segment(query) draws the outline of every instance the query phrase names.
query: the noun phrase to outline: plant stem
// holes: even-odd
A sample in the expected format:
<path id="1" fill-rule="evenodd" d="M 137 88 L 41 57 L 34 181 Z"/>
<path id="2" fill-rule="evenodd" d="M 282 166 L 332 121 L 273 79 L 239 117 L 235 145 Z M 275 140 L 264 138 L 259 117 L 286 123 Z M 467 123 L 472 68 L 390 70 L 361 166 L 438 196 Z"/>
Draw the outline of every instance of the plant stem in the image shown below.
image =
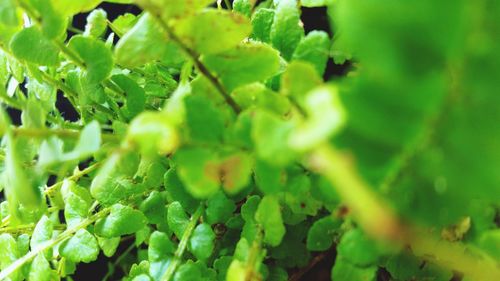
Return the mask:
<path id="1" fill-rule="evenodd" d="M 202 202 L 195 212 L 191 217 L 190 221 L 187 226 L 184 232 L 171 262 L 166 271 L 160 280 L 165 281 L 170 281 L 173 277 L 176 270 L 182 260 L 183 255 L 187 247 L 188 243 L 193 231 L 197 224 L 199 219 L 204 211 L 204 203 Z"/>
<path id="2" fill-rule="evenodd" d="M 78 138 L 80 135 L 80 131 L 76 130 L 62 129 L 56 129 L 36 128 L 32 128 L 16 127 L 12 129 L 14 136 L 22 136 L 36 138 L 46 138 L 52 136 L 56 136 L 62 138 Z M 118 137 L 114 135 L 105 133 L 100 133 L 103 140 L 116 142 L 120 140 Z"/>
<path id="3" fill-rule="evenodd" d="M 70 25 L 68 25 L 67 30 L 68 30 L 76 34 L 83 34 L 84 32 L 84 31 Z"/>
<path id="4" fill-rule="evenodd" d="M 328 251 L 322 252 L 312 258 L 308 264 L 308 265 L 300 269 L 291 276 L 288 280 L 289 281 L 300 281 L 303 275 L 310 271 L 313 268 L 326 257 L 328 256 L 331 250 L 331 249 Z"/>
<path id="5" fill-rule="evenodd" d="M 253 242 L 249 252 L 245 270 L 245 280 L 255 280 L 254 276 L 255 277 L 260 275 L 259 272 L 259 268 L 255 266 L 259 260 L 260 256 L 262 239 L 263 234 L 260 226 L 259 225 L 256 234 L 256 236 Z"/>
<path id="6" fill-rule="evenodd" d="M 433 237 L 431 233 L 421 231 L 417 228 L 403 225 L 397 218 L 391 209 L 373 192 L 371 187 L 363 181 L 357 172 L 351 160 L 329 144 L 323 144 L 314 150 L 310 156 L 310 166 L 329 180 L 350 209 L 359 225 L 373 237 L 387 242 L 405 244 L 410 246 L 416 256 L 423 257 L 445 268 L 458 271 L 463 273 L 472 280 L 500 280 L 500 269 L 496 266 L 495 262 L 490 260 L 486 254 L 482 254 L 478 248 L 474 251 L 481 259 L 474 256 L 462 245 L 441 240 Z"/>
<path id="7" fill-rule="evenodd" d="M 36 249 L 29 252 L 25 255 L 14 262 L 0 272 L 0 280 L 6 279 L 10 274 L 19 269 L 25 264 L 30 261 L 40 253 L 55 246 L 56 245 L 68 239 L 75 233 L 79 230 L 85 228 L 99 219 L 105 216 L 111 211 L 107 208 L 102 210 L 90 217 L 86 219 L 74 227 L 66 230 L 59 235 L 55 238 L 45 242 L 39 245 Z"/>
<path id="8" fill-rule="evenodd" d="M 53 40 L 53 43 L 57 45 L 60 51 L 72 62 L 83 70 L 87 69 L 86 68 L 85 62 L 72 50 L 65 45 L 64 43 L 57 40 Z"/>
<path id="9" fill-rule="evenodd" d="M 226 7 L 228 10 L 232 10 L 232 6 L 230 1 L 228 0 L 224 0 L 225 2 Z"/>
<path id="10" fill-rule="evenodd" d="M 312 168 L 324 176 L 336 187 L 337 191 L 346 204 L 351 210 L 357 221 L 368 233 L 377 238 L 382 239 L 399 239 L 402 235 L 403 230 L 397 218 L 393 213 L 372 190 L 370 186 L 359 176 L 351 160 L 331 146 L 327 144 L 321 145 L 312 152 L 310 158 L 310 164 Z"/>
<path id="11" fill-rule="evenodd" d="M 7 227 L 0 228 L 0 234 L 5 233 L 17 234 L 20 233 L 26 233 L 27 231 L 31 231 L 37 226 L 34 224 L 30 224 L 26 225 L 19 225 L 15 226 Z M 64 224 L 57 224 L 59 225 L 54 225 L 54 229 L 58 230 L 62 230 L 66 229 L 66 225 Z"/>
<path id="12" fill-rule="evenodd" d="M 75 173 L 71 176 L 67 178 L 65 179 L 75 181 L 97 169 L 101 164 L 101 162 L 96 162 L 85 169 Z M 60 181 L 56 183 L 46 188 L 45 187 L 44 194 L 45 194 L 49 196 L 53 196 L 53 193 L 57 191 L 62 185 L 64 181 Z"/>
<path id="13" fill-rule="evenodd" d="M 237 114 L 241 112 L 241 109 L 234 99 L 230 95 L 218 79 L 218 78 L 211 73 L 207 67 L 203 64 L 199 58 L 199 54 L 194 50 L 189 47 L 181 40 L 156 11 L 152 11 L 148 11 L 155 17 L 160 24 L 163 29 L 166 33 L 167 37 L 172 40 L 192 59 L 194 64 L 200 73 L 208 79 L 209 81 L 217 90 L 222 96 L 227 104 L 231 107 L 233 111 Z"/>

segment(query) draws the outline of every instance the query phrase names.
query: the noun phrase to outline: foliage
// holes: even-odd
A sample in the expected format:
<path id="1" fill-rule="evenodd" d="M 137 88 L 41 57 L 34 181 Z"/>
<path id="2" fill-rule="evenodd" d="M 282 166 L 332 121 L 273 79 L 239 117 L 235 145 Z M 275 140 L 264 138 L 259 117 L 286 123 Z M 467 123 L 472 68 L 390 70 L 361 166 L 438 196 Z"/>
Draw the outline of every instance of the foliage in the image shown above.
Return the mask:
<path id="1" fill-rule="evenodd" d="M 0 161 L 0 183 L 5 199 L 0 205 L 0 280 L 70 280 L 79 263 L 95 262 L 101 252 L 114 261 L 105 279 L 119 275 L 118 268 L 124 269 L 123 280 L 216 280 L 239 281 L 262 280 L 296 280 L 323 255 L 319 252 L 336 250 L 337 256 L 331 272 L 332 280 L 377 280 L 380 271 L 390 275 L 391 280 L 449 280 L 463 275 L 463 280 L 500 280 L 500 235 L 498 221 L 500 214 L 500 148 L 498 78 L 500 74 L 500 55 L 497 51 L 500 4 L 495 0 L 390 1 L 360 0 L 250 0 L 220 1 L 202 0 L 116 0 L 107 2 L 138 5 L 143 11 L 138 15 L 126 14 L 109 21 L 106 12 L 96 8 L 102 0 L 1 0 L 0 5 Z M 326 7 L 334 36 L 324 29 L 306 32 L 301 21 L 301 7 Z M 323 79 L 327 65 L 347 62 L 353 64 L 347 76 Z M 55 101 L 63 94 L 80 117 L 75 121 L 67 121 Z M 89 11 L 85 30 L 79 31 L 71 26 L 73 16 Z M 8 113 L 21 112 L 20 124 Z"/>

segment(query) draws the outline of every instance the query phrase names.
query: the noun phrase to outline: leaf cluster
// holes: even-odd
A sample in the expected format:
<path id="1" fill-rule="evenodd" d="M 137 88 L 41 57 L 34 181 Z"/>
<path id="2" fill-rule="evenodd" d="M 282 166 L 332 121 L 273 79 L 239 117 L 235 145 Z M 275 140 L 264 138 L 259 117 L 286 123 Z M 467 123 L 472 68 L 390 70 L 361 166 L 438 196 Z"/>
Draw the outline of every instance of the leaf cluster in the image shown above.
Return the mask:
<path id="1" fill-rule="evenodd" d="M 0 280 L 71 280 L 79 263 L 95 262 L 101 253 L 113 261 L 105 280 L 120 275 L 128 281 L 219 281 L 296 280 L 326 252 L 335 251 L 337 255 L 331 273 L 331 280 L 376 280 L 383 271 L 392 280 L 485 280 L 500 280 L 500 202 L 499 95 L 500 56 L 497 49 L 500 4 L 492 0 L 395 1 L 353 0 L 225 0 L 111 0 L 106 2 L 139 5 L 141 14 L 124 14 L 113 20 L 98 6 L 102 0 L 0 0 L 0 187 L 5 199 L 0 205 Z M 325 7 L 334 36 L 323 30 L 305 31 L 301 18 L 302 8 Z M 354 65 L 346 77 L 324 80 L 327 64 L 341 64 L 348 60 Z M 67 120 L 57 105 L 58 95 L 64 95 L 79 116 L 76 121 Z M 72 18 L 88 12 L 85 31 L 71 27 Z M 13 122 L 8 112 L 21 111 L 21 123 Z"/>

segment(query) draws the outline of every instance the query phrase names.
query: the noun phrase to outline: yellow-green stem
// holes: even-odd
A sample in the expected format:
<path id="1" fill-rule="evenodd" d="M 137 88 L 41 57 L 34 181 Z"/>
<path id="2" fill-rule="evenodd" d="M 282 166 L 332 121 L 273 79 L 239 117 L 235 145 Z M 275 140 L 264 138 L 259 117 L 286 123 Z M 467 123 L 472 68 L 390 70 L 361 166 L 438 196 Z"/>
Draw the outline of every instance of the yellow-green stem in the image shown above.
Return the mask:
<path id="1" fill-rule="evenodd" d="M 170 281 L 173 277 L 177 268 L 180 264 L 185 251 L 193 231 L 198 223 L 198 221 L 202 214 L 204 210 L 204 204 L 203 201 L 192 216 L 183 234 L 176 250 L 173 258 L 166 271 L 160 280 L 165 281 Z"/>

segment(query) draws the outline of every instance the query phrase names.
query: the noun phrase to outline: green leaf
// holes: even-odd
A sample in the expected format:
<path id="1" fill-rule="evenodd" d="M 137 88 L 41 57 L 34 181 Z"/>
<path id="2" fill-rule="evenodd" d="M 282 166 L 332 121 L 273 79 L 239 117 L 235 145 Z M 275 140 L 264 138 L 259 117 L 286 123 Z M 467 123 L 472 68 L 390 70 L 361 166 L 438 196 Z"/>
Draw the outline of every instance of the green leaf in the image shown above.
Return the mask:
<path id="1" fill-rule="evenodd" d="M 171 168 L 165 173 L 164 178 L 164 184 L 167 194 L 171 197 L 168 197 L 170 201 L 178 201 L 181 205 L 188 213 L 192 214 L 199 205 L 199 201 L 195 199 L 192 195 L 187 192 L 186 189 L 178 177 L 177 172 L 175 168 Z"/>
<path id="2" fill-rule="evenodd" d="M 246 0 L 234 0 L 232 4 L 233 6 L 233 11 L 238 12 L 248 17 L 252 16 L 251 15 L 254 1 Z"/>
<path id="3" fill-rule="evenodd" d="M 167 171 L 166 163 L 165 159 L 159 157 L 157 158 L 151 158 L 153 159 L 146 158 L 142 158 L 140 165 L 136 174 L 134 177 L 137 178 L 142 178 L 142 182 L 145 187 L 149 189 L 150 188 L 157 188 L 161 186 L 164 179 L 164 175 Z"/>
<path id="4" fill-rule="evenodd" d="M 340 131 L 343 127 L 346 121 L 346 114 L 339 97 L 338 89 L 330 87 L 321 87 L 310 92 L 304 99 L 304 107 L 308 114 L 306 120 L 298 125 L 290 135 L 289 146 L 298 151 L 306 151 L 311 149 L 328 140 L 331 136 Z"/>
<path id="5" fill-rule="evenodd" d="M 271 34 L 271 29 L 274 19 L 275 14 L 274 10 L 265 8 L 261 8 L 261 9 L 256 10 L 252 18 L 253 33 L 252 33 L 251 37 L 256 40 L 267 43 L 271 43 L 270 32 Z"/>
<path id="6" fill-rule="evenodd" d="M 358 267 L 350 263 L 349 261 L 345 260 L 343 256 L 339 256 L 336 260 L 334 267 L 332 268 L 331 277 L 332 280 L 347 281 L 351 280 L 368 281 L 375 281 L 377 274 L 377 266 L 365 267 Z"/>
<path id="7" fill-rule="evenodd" d="M 215 281 L 216 274 L 214 270 L 208 268 L 204 263 L 200 261 L 194 262 L 190 260 L 185 263 L 179 267 L 174 276 L 173 280 L 176 281 Z"/>
<path id="8" fill-rule="evenodd" d="M 171 42 L 167 38 L 165 34 L 161 32 L 161 27 L 149 13 L 144 13 L 134 26 L 120 39 L 115 48 L 115 56 L 117 64 L 131 68 L 141 66 L 149 62 L 169 57 L 176 62 L 182 61 L 182 56 L 179 52 L 178 48 Z"/>
<path id="9" fill-rule="evenodd" d="M 131 119 L 133 118 L 144 110 L 146 102 L 146 95 L 144 89 L 137 84 L 134 80 L 122 74 L 120 74 L 111 76 L 111 80 L 115 83 L 125 92 L 126 96 L 126 104 L 124 108 L 124 114 L 127 118 Z"/>
<path id="10" fill-rule="evenodd" d="M 314 222 L 308 232 L 307 239 L 307 246 L 308 250 L 315 251 L 324 251 L 329 249 L 332 245 L 335 237 L 334 235 L 340 226 L 340 221 L 332 216 L 331 215 L 320 219 Z"/>
<path id="11" fill-rule="evenodd" d="M 138 157 L 135 153 L 129 152 L 131 153 L 113 153 L 105 161 L 92 181 L 90 187 L 90 191 L 93 197 L 103 204 L 110 205 L 132 194 L 136 194 L 141 192 L 142 188 L 136 184 L 133 183 L 132 178 L 136 172 L 139 161 Z"/>
<path id="12" fill-rule="evenodd" d="M 289 96 L 295 100 L 300 104 L 303 104 L 306 94 L 319 86 L 323 83 L 322 79 L 316 71 L 312 65 L 304 62 L 296 61 L 292 61 L 288 66 L 285 72 L 283 73 L 281 81 L 281 92 L 285 95 Z"/>
<path id="13" fill-rule="evenodd" d="M 249 154 L 244 152 L 236 151 L 238 152 L 231 153 L 223 157 L 220 161 L 218 169 L 218 174 L 221 175 L 220 179 L 223 189 L 229 194 L 236 194 L 239 192 L 249 184 L 252 171 L 253 164 L 253 160 Z"/>
<path id="14" fill-rule="evenodd" d="M 158 224 L 162 222 L 165 218 L 164 217 L 165 213 L 166 203 L 161 193 L 157 192 L 158 191 L 153 191 L 140 205 L 140 209 L 144 214 L 147 218 L 150 224 Z"/>
<path id="15" fill-rule="evenodd" d="M 148 260 L 151 262 L 156 262 L 168 259 L 172 257 L 174 253 L 176 248 L 168 236 L 162 232 L 156 231 L 151 234 L 149 239 L 148 256 Z"/>
<path id="16" fill-rule="evenodd" d="M 369 239 L 361 230 L 356 228 L 349 231 L 344 234 L 337 248 L 338 253 L 344 257 L 347 260 L 354 265 L 365 267 L 375 264 L 379 260 L 380 254 L 374 242 Z"/>
<path id="17" fill-rule="evenodd" d="M 252 130 L 252 138 L 255 144 L 255 147 L 258 158 L 276 166 L 283 166 L 291 162 L 294 158 L 294 154 L 288 146 L 287 140 L 293 128 L 293 124 L 275 115 L 265 111 L 256 111 L 254 118 L 254 122 Z"/>
<path id="18" fill-rule="evenodd" d="M 130 13 L 124 13 L 126 14 L 119 15 L 116 19 L 112 21 L 112 23 L 110 27 L 114 33 L 121 37 L 131 29 L 132 29 L 137 22 L 139 18 L 135 15 Z"/>
<path id="19" fill-rule="evenodd" d="M 275 194 L 281 191 L 285 188 L 286 178 L 287 174 L 282 168 L 271 165 L 266 162 L 262 161 L 257 161 L 255 167 L 255 180 L 257 185 L 262 192 L 267 195 Z"/>
<path id="20" fill-rule="evenodd" d="M 148 8 L 159 12 L 164 20 L 168 21 L 171 19 L 175 19 L 191 17 L 194 13 L 206 7 L 210 4 L 216 0 L 199 0 L 195 1 L 185 0 L 137 0 L 138 3 L 145 8 Z"/>
<path id="21" fill-rule="evenodd" d="M 215 234 L 212 229 L 210 225 L 205 223 L 201 223 L 195 228 L 189 241 L 189 251 L 194 254 L 196 258 L 203 261 L 208 259 L 212 254 L 214 247 Z"/>
<path id="22" fill-rule="evenodd" d="M 207 67 L 218 75 L 228 90 L 231 91 L 239 86 L 258 81 L 263 81 L 271 77 L 276 74 L 280 67 L 280 58 L 278 52 L 266 44 L 256 42 L 242 43 L 235 48 L 219 54 L 205 56 L 202 60 L 207 66 Z"/>
<path id="23" fill-rule="evenodd" d="M 274 19 L 271 28 L 270 34 L 272 45 L 281 52 L 282 57 L 288 60 L 290 60 L 295 49 L 304 36 L 304 29 L 300 25 L 300 12 L 298 8 L 296 0 L 280 0 L 277 4 L 275 11 Z"/>
<path id="24" fill-rule="evenodd" d="M 8 130 L 11 124 L 11 121 L 9 116 L 1 106 L 0 109 L 0 137 L 3 137 L 4 135 Z"/>
<path id="25" fill-rule="evenodd" d="M 281 214 L 281 211 L 279 203 L 275 197 L 269 196 L 265 196 L 261 201 L 255 214 L 255 220 L 260 224 L 261 224 L 264 231 L 264 241 L 271 246 L 278 246 L 281 242 L 286 231 Z"/>
<path id="26" fill-rule="evenodd" d="M 184 148 L 177 151 L 175 155 L 175 160 L 178 166 L 177 171 L 179 177 L 191 195 L 192 195 L 196 198 L 207 198 L 216 193 L 220 187 L 220 181 L 218 171 L 217 155 L 211 150 L 200 148 Z"/>
<path id="27" fill-rule="evenodd" d="M 63 10 L 59 10 L 52 1 L 36 0 L 27 0 L 24 2 L 28 2 L 31 10 L 35 15 L 39 15 L 37 20 L 40 22 L 42 31 L 45 36 L 50 39 L 54 39 L 62 37 L 66 29 L 67 22 L 63 14 L 62 15 Z"/>
<path id="28" fill-rule="evenodd" d="M 205 97 L 200 95 L 191 95 L 184 98 L 186 121 L 190 139 L 193 141 L 213 143 L 219 143 L 222 141 L 224 128 L 224 122 L 223 117 L 220 112 L 215 106 L 212 101 Z"/>
<path id="29" fill-rule="evenodd" d="M 179 202 L 172 202 L 168 207 L 167 220 L 169 227 L 175 234 L 178 238 L 181 238 L 189 222 L 189 218 L 182 207 Z"/>
<path id="30" fill-rule="evenodd" d="M 31 265 L 28 278 L 31 281 L 31 280 L 36 281 L 48 281 L 53 280 L 53 273 L 52 271 L 49 263 L 43 254 L 38 254 L 34 259 Z"/>
<path id="31" fill-rule="evenodd" d="M 15 57 L 21 60 L 40 65 L 51 66 L 57 65 L 59 60 L 58 55 L 59 51 L 56 45 L 46 38 L 38 28 L 34 26 L 24 29 L 15 34 L 10 43 L 10 48 Z"/>
<path id="32" fill-rule="evenodd" d="M 44 215 L 38 222 L 33 231 L 33 233 L 30 241 L 31 251 L 35 251 L 39 246 L 45 244 L 43 243 L 52 239 L 53 231 L 53 224 L 48 217 Z M 51 254 L 51 251 L 46 251 L 46 256 L 50 258 Z"/>
<path id="33" fill-rule="evenodd" d="M 236 46 L 251 33 L 252 28 L 248 19 L 244 16 L 240 14 L 230 12 L 226 10 L 210 9 L 206 9 L 190 17 L 177 22 L 174 27 L 174 31 L 181 39 L 189 47 L 201 54 L 213 54 L 223 52 Z M 210 37 L 205 35 L 210 33 Z"/>
<path id="34" fill-rule="evenodd" d="M 101 129 L 99 123 L 96 121 L 92 121 L 85 126 L 81 132 L 77 143 L 72 151 L 61 155 L 60 161 L 64 162 L 65 161 L 79 160 L 87 158 L 91 156 L 98 151 L 101 145 Z"/>
<path id="35" fill-rule="evenodd" d="M 71 261 L 76 263 L 81 262 L 88 263 L 96 260 L 99 253 L 99 247 L 96 238 L 85 229 L 81 229 L 76 232 L 74 236 L 62 243 L 59 249 L 61 256 L 66 258 Z"/>
<path id="36" fill-rule="evenodd" d="M 57 9 L 59 11 L 65 12 L 64 13 L 68 16 L 87 11 L 92 9 L 98 5 L 99 3 L 103 1 L 104 0 L 82 0 L 78 1 L 68 0 L 51 0 L 53 4 Z"/>
<path id="37" fill-rule="evenodd" d="M 237 281 L 243 281 L 247 280 L 247 273 L 245 264 L 241 262 L 238 260 L 233 260 L 227 270 L 226 280 Z"/>
<path id="38" fill-rule="evenodd" d="M 101 237 L 97 237 L 97 241 L 100 248 L 103 252 L 106 257 L 111 257 L 115 254 L 120 243 L 121 239 L 120 237 L 106 238 Z"/>
<path id="39" fill-rule="evenodd" d="M 479 239 L 479 245 L 493 257 L 497 259 L 500 259 L 500 230 L 498 229 L 493 229 L 495 230 L 490 230 L 483 233 L 481 235 Z"/>
<path id="40" fill-rule="evenodd" d="M 17 8 L 16 2 L 13 0 L 5 0 L 0 3 L 0 24 L 8 26 L 18 26 L 21 22 L 19 12 Z"/>
<path id="41" fill-rule="evenodd" d="M 258 195 L 253 195 L 249 197 L 248 197 L 246 201 L 242 206 L 241 208 L 241 212 L 242 218 L 246 221 L 254 221 L 255 219 L 255 214 L 260 203 L 261 199 Z"/>
<path id="42" fill-rule="evenodd" d="M 316 216 L 319 210 L 322 206 L 321 202 L 315 199 L 311 194 L 311 181 L 309 177 L 300 170 L 299 174 L 289 175 L 286 186 L 286 194 L 282 197 L 284 197 L 284 201 L 295 215 L 303 215 Z"/>
<path id="43" fill-rule="evenodd" d="M 289 280 L 289 276 L 287 271 L 281 267 L 278 267 L 276 266 L 271 268 L 268 279 L 270 281 L 284 281 Z"/>
<path id="44" fill-rule="evenodd" d="M 85 26 L 84 36 L 87 36 L 97 38 L 103 35 L 107 28 L 107 12 L 102 9 L 96 9 L 91 12 L 87 17 L 87 23 Z"/>
<path id="45" fill-rule="evenodd" d="M 130 144 L 138 146 L 139 149 L 143 155 L 169 154 L 179 145 L 179 137 L 175 128 L 170 121 L 167 115 L 161 112 L 146 111 L 141 113 L 137 117 L 133 119 L 128 129 L 127 136 L 127 140 Z"/>
<path id="46" fill-rule="evenodd" d="M 252 83 L 240 87 L 234 90 L 231 95 L 234 99 L 243 109 L 247 109 L 260 108 L 268 110 L 275 113 L 279 115 L 285 115 L 290 112 L 291 108 L 290 101 L 286 97 L 275 92 L 271 90 L 261 83 Z M 242 114 L 237 117 L 242 118 Z M 240 122 L 244 120 L 239 120 Z"/>
<path id="47" fill-rule="evenodd" d="M 131 280 L 134 281 L 151 281 L 151 277 L 150 279 L 149 275 L 145 274 L 141 274 L 136 276 Z"/>
<path id="48" fill-rule="evenodd" d="M 231 200 L 227 198 L 223 191 L 219 191 L 207 200 L 206 217 L 207 223 L 212 225 L 218 223 L 225 223 L 233 214 L 236 209 L 235 203 Z"/>
<path id="49" fill-rule="evenodd" d="M 41 207 L 43 203 L 41 191 L 32 177 L 28 177 L 28 176 L 21 160 L 20 148 L 18 143 L 16 143 L 17 140 L 13 138 L 12 133 L 9 132 L 4 139 L 7 144 L 5 160 L 6 186 L 6 197 L 9 202 L 10 211 L 12 216 L 18 216 L 17 211 L 13 208 L 16 208 L 19 202 L 25 206 L 24 207 L 32 209 Z"/>
<path id="50" fill-rule="evenodd" d="M 333 0 L 301 0 L 301 5 L 304 7 L 320 7 L 329 5 L 333 3 L 335 1 Z"/>
<path id="51" fill-rule="evenodd" d="M 61 189 L 63 194 L 63 199 L 65 204 L 64 213 L 65 220 L 68 227 L 72 227 L 80 223 L 84 219 L 88 216 L 89 209 L 90 209 L 92 200 L 87 189 L 76 186 L 73 182 L 65 181 Z M 70 189 L 72 190 L 65 190 Z"/>
<path id="52" fill-rule="evenodd" d="M 18 258 L 19 255 L 17 246 L 16 241 L 11 235 L 7 233 L 2 233 L 4 234 L 0 234 L 0 249 L 2 249 L 2 251 L 0 251 L 0 269 L 4 269 Z M 15 280 L 18 273 L 16 273 L 11 275 L 11 277 Z"/>
<path id="53" fill-rule="evenodd" d="M 86 78 L 94 82 L 100 82 L 106 79 L 110 74 L 113 67 L 113 63 L 112 52 L 107 48 L 103 42 L 97 39 L 78 35 L 79 36 L 73 36 L 68 43 L 68 47 L 76 52 L 83 61 L 86 68 Z"/>
<path id="54" fill-rule="evenodd" d="M 299 60 L 308 62 L 313 64 L 318 74 L 322 76 L 324 73 L 329 55 L 331 42 L 327 33 L 323 31 L 312 31 L 302 39 L 293 53 L 292 60 Z"/>
<path id="55" fill-rule="evenodd" d="M 147 218 L 145 217 L 143 213 L 130 207 L 119 204 L 116 204 L 111 207 L 111 213 L 106 217 L 97 221 L 95 224 L 95 233 L 100 236 L 107 238 L 117 237 L 123 235 L 131 234 L 143 228 L 147 222 Z"/>

